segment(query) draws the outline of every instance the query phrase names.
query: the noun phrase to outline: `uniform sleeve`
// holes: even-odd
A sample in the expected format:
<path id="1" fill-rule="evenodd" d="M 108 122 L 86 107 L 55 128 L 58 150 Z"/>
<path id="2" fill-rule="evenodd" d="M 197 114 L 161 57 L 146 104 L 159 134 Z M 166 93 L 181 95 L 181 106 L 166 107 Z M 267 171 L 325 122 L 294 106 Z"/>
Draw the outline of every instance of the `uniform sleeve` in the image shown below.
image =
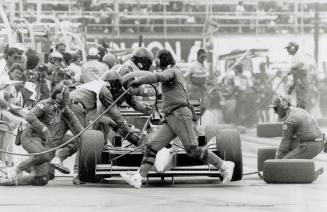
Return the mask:
<path id="1" fill-rule="evenodd" d="M 74 135 L 78 134 L 80 132 L 84 129 L 80 122 L 74 113 L 67 107 L 66 106 L 64 113 L 63 112 L 64 117 L 68 123 L 70 129 Z"/>
<path id="2" fill-rule="evenodd" d="M 145 97 L 154 96 L 156 95 L 156 93 L 154 89 L 155 88 L 145 86 L 146 85 L 141 86 L 140 87 L 131 89 L 132 90 L 128 93 L 132 95 Z"/>
<path id="3" fill-rule="evenodd" d="M 175 71 L 172 69 L 166 69 L 165 71 L 161 72 L 154 73 L 150 75 L 139 79 L 139 83 L 142 84 L 149 84 L 161 82 L 167 82 L 173 80 L 175 77 Z"/>
<path id="4" fill-rule="evenodd" d="M 126 103 L 130 106 L 135 110 L 144 114 L 148 113 L 147 112 L 146 107 L 144 105 L 137 101 L 135 96 L 129 95 L 126 100 Z"/>
<path id="5" fill-rule="evenodd" d="M 48 110 L 49 106 L 46 102 L 39 102 L 35 107 L 31 109 L 31 110 L 26 116 L 26 121 L 37 131 L 44 134 L 45 133 L 49 131 L 48 127 L 39 120 L 38 117 L 42 116 Z"/>
<path id="6" fill-rule="evenodd" d="M 280 159 L 284 157 L 288 152 L 290 148 L 295 127 L 293 124 L 288 123 L 284 123 L 283 125 L 283 129 L 282 138 L 281 142 L 278 148 L 277 147 L 276 158 L 279 159 Z"/>
<path id="7" fill-rule="evenodd" d="M 112 107 L 107 111 L 107 115 L 119 126 L 117 127 L 123 129 L 123 131 L 128 132 L 129 130 L 127 129 L 129 129 L 127 125 L 116 104 L 114 105 L 111 104 L 114 102 L 111 92 L 105 87 L 102 87 L 102 88 L 99 95 L 99 99 L 100 101 L 107 110 L 108 107 Z"/>

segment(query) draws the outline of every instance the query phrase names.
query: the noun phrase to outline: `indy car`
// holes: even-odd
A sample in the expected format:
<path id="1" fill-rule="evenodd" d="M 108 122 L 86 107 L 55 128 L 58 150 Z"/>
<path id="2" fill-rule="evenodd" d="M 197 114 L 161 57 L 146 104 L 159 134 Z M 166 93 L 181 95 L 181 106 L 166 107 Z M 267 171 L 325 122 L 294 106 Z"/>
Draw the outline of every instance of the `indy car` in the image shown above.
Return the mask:
<path id="1" fill-rule="evenodd" d="M 81 138 L 80 153 L 79 172 L 80 180 L 86 182 L 99 182 L 100 179 L 118 176 L 121 171 L 136 171 L 141 164 L 146 143 L 148 142 L 162 123 L 159 116 L 159 110 L 150 116 L 146 116 L 128 107 L 121 107 L 121 112 L 126 119 L 129 119 L 129 123 L 134 122 L 134 132 L 137 132 L 140 137 L 143 137 L 143 144 L 139 147 L 134 147 L 127 142 L 120 136 L 114 133 L 109 133 L 108 139 L 105 141 L 103 132 L 96 130 L 88 130 L 84 132 Z M 218 178 L 222 178 L 221 172 L 213 166 L 192 158 L 187 155 L 179 139 L 177 137 L 167 146 L 158 152 L 154 166 L 147 179 L 156 177 L 163 179 L 166 177 L 171 177 L 174 184 L 174 177 L 183 176 L 204 176 Z M 222 158 L 226 160 L 233 161 L 235 165 L 234 173 L 232 179 L 234 182 L 242 179 L 243 170 L 241 142 L 239 133 L 235 126 L 231 125 L 217 125 L 215 126 L 208 126 L 204 129 L 204 133 L 199 133 L 198 140 L 199 147 L 209 149 Z M 198 101 L 192 101 L 191 103 L 195 110 L 197 115 L 200 115 L 201 109 L 200 105 Z"/>

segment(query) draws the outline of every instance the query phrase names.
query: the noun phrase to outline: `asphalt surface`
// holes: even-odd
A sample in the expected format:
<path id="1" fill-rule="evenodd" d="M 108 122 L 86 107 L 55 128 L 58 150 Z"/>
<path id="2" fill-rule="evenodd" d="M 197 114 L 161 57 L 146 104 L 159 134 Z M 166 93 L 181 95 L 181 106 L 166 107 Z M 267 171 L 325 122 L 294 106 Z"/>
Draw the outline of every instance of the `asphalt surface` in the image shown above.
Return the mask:
<path id="1" fill-rule="evenodd" d="M 311 184 L 267 184 L 255 174 L 245 175 L 243 180 L 226 185 L 222 185 L 218 179 L 197 177 L 181 178 L 175 179 L 175 184 L 167 177 L 163 183 L 158 179 L 150 179 L 149 184 L 140 189 L 133 189 L 118 178 L 109 180 L 109 183 L 78 185 L 73 185 L 70 177 L 59 176 L 44 187 L 23 186 L 15 187 L 0 187 L 0 212 L 22 211 L 45 212 L 58 211 L 62 212 L 71 211 L 90 211 L 94 212 L 103 211 L 179 211 L 201 212 L 206 211 L 240 211 L 244 212 L 265 211 L 301 212 L 306 211 L 327 211 L 327 174 L 325 173 Z M 280 143 L 278 138 L 271 139 L 259 138 L 255 137 L 255 130 L 248 130 L 245 134 L 241 134 L 243 152 L 244 168 L 244 174 L 256 172 L 256 156 L 258 148 L 272 146 L 276 146 Z M 327 171 L 327 154 L 322 153 L 315 159 L 317 167 L 322 165 Z M 73 158 L 65 164 L 72 166 Z"/>

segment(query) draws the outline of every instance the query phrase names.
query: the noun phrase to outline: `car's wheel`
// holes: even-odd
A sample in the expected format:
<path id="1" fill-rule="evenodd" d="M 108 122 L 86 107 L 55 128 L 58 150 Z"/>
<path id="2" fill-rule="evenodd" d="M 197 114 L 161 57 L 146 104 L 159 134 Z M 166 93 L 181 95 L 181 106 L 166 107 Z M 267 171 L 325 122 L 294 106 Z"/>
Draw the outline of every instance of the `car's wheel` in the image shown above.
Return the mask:
<path id="1" fill-rule="evenodd" d="M 0 148 L 4 150 L 8 150 L 10 151 L 12 149 L 8 149 L 11 139 L 9 138 L 13 136 L 8 133 L 9 132 L 12 132 L 12 130 L 9 124 L 3 121 L 0 121 L 0 129 L 4 129 L 2 130 L 0 130 Z M 5 161 L 7 160 L 6 155 L 6 153 L 4 153 L 0 152 L 0 160 Z M 7 155 L 11 157 L 8 158 L 12 158 L 12 156 L 11 155 Z M 7 130 L 8 132 L 6 132 Z"/>
<path id="2" fill-rule="evenodd" d="M 221 130 L 226 129 L 236 128 L 237 127 L 233 124 L 221 124 L 217 125 L 210 125 L 206 126 L 205 131 L 205 136 L 208 142 L 212 137 L 213 137 L 217 135 Z"/>
<path id="3" fill-rule="evenodd" d="M 219 135 L 217 135 L 216 144 L 217 146 L 218 156 L 225 160 L 234 162 L 235 166 L 233 175 L 232 180 L 233 181 L 241 180 L 243 175 L 243 169 L 242 154 L 241 141 L 239 133 L 237 129 L 228 128 L 226 129 L 222 129 Z"/>
<path id="4" fill-rule="evenodd" d="M 86 130 L 81 137 L 79 163 L 79 177 L 81 181 L 86 182 L 96 182 L 100 179 L 96 176 L 96 165 L 101 162 L 101 157 L 104 144 L 104 136 L 102 132 L 101 131 L 91 130 Z"/>

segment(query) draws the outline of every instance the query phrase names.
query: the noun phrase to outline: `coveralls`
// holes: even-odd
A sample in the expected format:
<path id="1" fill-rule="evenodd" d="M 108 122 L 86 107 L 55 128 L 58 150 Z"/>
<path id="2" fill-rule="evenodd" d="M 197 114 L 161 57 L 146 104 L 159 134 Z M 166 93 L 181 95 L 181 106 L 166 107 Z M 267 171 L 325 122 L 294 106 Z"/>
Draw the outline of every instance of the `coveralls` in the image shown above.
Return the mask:
<path id="1" fill-rule="evenodd" d="M 324 146 L 324 136 L 319 127 L 317 123 L 309 113 L 301 108 L 290 107 L 288 110 L 284 119 L 283 128 L 282 140 L 277 150 L 276 158 L 291 159 L 312 159 L 321 152 Z"/>
<path id="2" fill-rule="evenodd" d="M 186 76 L 189 76 L 190 83 L 188 91 L 189 91 L 190 95 L 190 99 L 194 99 L 198 100 L 201 99 L 201 101 L 205 102 L 208 95 L 208 91 L 207 82 L 209 75 L 209 74 L 204 65 L 197 61 L 196 61 L 192 63 L 190 68 Z"/>
<path id="3" fill-rule="evenodd" d="M 79 86 L 69 94 L 72 101 L 71 109 L 75 113 L 81 124 L 85 127 L 88 121 L 87 118 L 87 114 L 91 111 L 95 109 L 101 104 L 106 108 L 107 108 L 113 103 L 115 99 L 121 95 L 124 91 L 120 85 L 120 89 L 116 83 L 111 86 L 106 82 L 102 80 L 95 80 L 88 83 L 83 84 Z M 112 129 L 134 145 L 140 145 L 140 141 L 138 137 L 134 134 L 130 132 L 130 128 L 119 111 L 118 106 L 124 101 L 136 110 L 145 114 L 149 114 L 150 112 L 148 109 L 137 101 L 136 101 L 135 97 L 129 94 L 127 94 L 122 98 L 107 111 L 107 115 L 115 122 L 110 121 L 109 125 Z M 71 149 L 71 146 L 63 147 L 63 152 L 70 152 L 70 154 L 62 154 L 61 149 L 57 152 L 57 156 L 63 160 L 71 156 L 78 151 L 76 148 Z M 75 163 L 75 173 L 78 169 L 78 164 L 79 156 L 77 153 Z M 120 79 L 118 73 L 114 73 L 116 79 Z M 110 78 L 113 83 L 115 78 Z"/>
<path id="4" fill-rule="evenodd" d="M 216 155 L 209 150 L 204 150 L 198 147 L 197 137 L 195 131 L 195 126 L 194 122 L 196 118 L 191 105 L 189 103 L 188 96 L 183 84 L 183 77 L 175 67 L 166 69 L 162 72 L 155 73 L 151 75 L 138 80 L 139 84 L 152 83 L 161 82 L 162 96 L 162 110 L 165 115 L 166 121 L 158 130 L 147 146 L 145 151 L 144 156 L 140 170 L 142 176 L 146 177 L 154 163 L 156 154 L 158 151 L 170 143 L 174 138 L 179 137 L 185 149 L 189 156 L 193 157 L 212 164 L 219 168 L 222 165 L 223 161 Z"/>
<path id="5" fill-rule="evenodd" d="M 20 140 L 23 147 L 28 153 L 36 153 L 44 151 L 57 146 L 68 140 L 64 138 L 67 131 L 71 130 L 73 134 L 77 134 L 83 130 L 83 128 L 79 121 L 73 112 L 66 106 L 62 108 L 52 99 L 47 99 L 40 102 L 27 114 L 26 119 L 30 126 L 25 129 L 22 133 Z M 18 163 L 17 170 L 26 171 L 34 170 L 36 174 L 30 183 L 33 185 L 47 185 L 49 178 L 49 162 L 54 156 L 55 152 L 50 152 L 45 154 L 30 157 L 19 164 Z M 67 145 L 72 150 L 77 149 L 79 143 L 73 142 Z M 61 155 L 67 155 L 71 153 L 68 151 L 62 151 Z"/>
<path id="6" fill-rule="evenodd" d="M 304 57 L 299 53 L 295 54 L 297 55 L 292 56 L 291 61 L 291 68 L 290 72 L 293 78 L 293 82 L 291 86 L 288 91 L 288 95 L 289 93 L 290 95 L 295 88 L 296 97 L 296 101 L 297 107 L 299 107 L 305 109 L 309 97 L 308 96 L 309 87 L 308 70 L 308 65 L 307 65 Z"/>

